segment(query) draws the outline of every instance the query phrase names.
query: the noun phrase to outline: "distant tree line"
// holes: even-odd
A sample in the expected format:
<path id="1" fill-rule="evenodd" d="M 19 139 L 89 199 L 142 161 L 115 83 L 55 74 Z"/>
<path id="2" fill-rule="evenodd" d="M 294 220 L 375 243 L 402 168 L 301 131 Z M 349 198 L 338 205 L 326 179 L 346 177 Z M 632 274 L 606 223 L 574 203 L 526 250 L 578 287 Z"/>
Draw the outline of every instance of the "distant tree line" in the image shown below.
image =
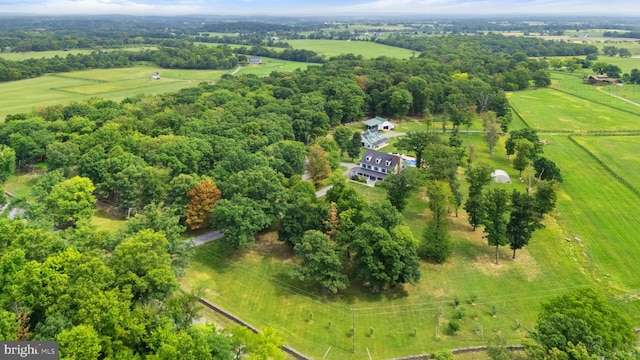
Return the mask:
<path id="1" fill-rule="evenodd" d="M 430 37 L 393 34 L 385 38 L 379 38 L 375 41 L 385 44 L 414 50 L 426 53 L 436 53 L 444 56 L 443 52 L 451 52 L 451 49 L 462 48 L 468 53 L 474 52 L 485 53 L 504 53 L 508 54 L 523 53 L 531 57 L 554 56 L 570 56 L 587 55 L 592 53 L 597 54 L 599 49 L 594 45 L 576 44 L 564 41 L 553 41 L 530 37 L 524 37 L 506 36 L 499 34 L 476 35 L 468 36 L 463 35 Z"/>
<path id="2" fill-rule="evenodd" d="M 624 38 L 631 38 L 640 39 L 640 31 L 631 31 L 625 32 L 611 31 L 607 31 L 603 33 L 604 38 L 605 37 Z"/>
<path id="3" fill-rule="evenodd" d="M 241 47 L 234 50 L 236 53 L 249 55 L 270 57 L 285 60 L 303 62 L 322 63 L 326 60 L 314 51 L 302 49 L 283 49 L 285 50 L 272 49 L 262 46 L 254 46 L 250 48 Z"/>
<path id="4" fill-rule="evenodd" d="M 11 61 L 0 58 L 0 82 L 33 78 L 49 73 L 59 73 L 90 69 L 100 69 L 119 68 L 132 66 L 137 61 L 152 61 L 162 68 L 185 69 L 230 69 L 236 67 L 238 63 L 238 59 L 230 48 L 222 46 L 215 47 L 187 45 L 181 42 L 179 47 L 162 47 L 156 50 L 136 51 L 124 51 L 120 50 L 108 51 L 94 51 L 89 54 L 69 54 L 65 57 L 56 56 L 52 58 L 30 59 L 19 61 Z"/>

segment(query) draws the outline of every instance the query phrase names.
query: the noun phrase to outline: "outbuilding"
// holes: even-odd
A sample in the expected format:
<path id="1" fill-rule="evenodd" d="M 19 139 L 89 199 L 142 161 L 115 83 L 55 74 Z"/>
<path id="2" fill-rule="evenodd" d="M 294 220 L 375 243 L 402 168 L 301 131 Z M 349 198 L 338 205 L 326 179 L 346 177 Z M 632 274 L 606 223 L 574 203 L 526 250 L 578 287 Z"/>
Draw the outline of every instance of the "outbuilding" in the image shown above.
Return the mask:
<path id="1" fill-rule="evenodd" d="M 511 180 L 508 174 L 503 170 L 496 170 L 490 174 L 493 182 L 502 183 L 511 184 Z"/>

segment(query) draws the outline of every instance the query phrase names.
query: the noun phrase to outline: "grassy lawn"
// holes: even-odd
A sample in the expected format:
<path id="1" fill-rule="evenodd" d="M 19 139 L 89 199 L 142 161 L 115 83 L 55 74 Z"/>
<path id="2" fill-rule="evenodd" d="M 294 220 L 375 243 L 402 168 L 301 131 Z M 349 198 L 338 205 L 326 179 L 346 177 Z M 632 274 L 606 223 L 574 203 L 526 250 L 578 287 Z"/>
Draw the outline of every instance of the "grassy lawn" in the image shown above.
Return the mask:
<path id="1" fill-rule="evenodd" d="M 17 175 L 11 175 L 5 183 L 3 188 L 17 197 L 23 197 L 30 198 L 31 187 L 35 185 L 40 175 L 36 173 L 30 173 L 22 174 Z"/>
<path id="2" fill-rule="evenodd" d="M 287 42 L 295 49 L 304 49 L 314 51 L 321 55 L 325 55 L 327 58 L 338 55 L 351 53 L 357 55 L 361 55 L 365 58 L 375 58 L 383 56 L 406 59 L 414 55 L 413 51 L 401 48 L 370 42 L 347 41 L 333 40 L 288 40 Z"/>
<path id="3" fill-rule="evenodd" d="M 640 116 L 621 111 L 616 109 L 600 105 L 584 99 L 552 89 L 538 89 L 534 90 L 508 93 L 508 99 L 512 105 L 531 127 L 536 129 L 559 130 L 568 130 L 577 132 L 595 130 L 631 130 L 640 128 Z M 610 96 L 602 94 L 603 99 Z"/>
<path id="4" fill-rule="evenodd" d="M 126 224 L 126 220 L 120 219 L 115 219 L 106 211 L 98 207 L 94 212 L 94 215 L 91 219 L 91 223 L 99 230 L 105 230 L 110 232 L 115 233 L 124 228 Z"/>

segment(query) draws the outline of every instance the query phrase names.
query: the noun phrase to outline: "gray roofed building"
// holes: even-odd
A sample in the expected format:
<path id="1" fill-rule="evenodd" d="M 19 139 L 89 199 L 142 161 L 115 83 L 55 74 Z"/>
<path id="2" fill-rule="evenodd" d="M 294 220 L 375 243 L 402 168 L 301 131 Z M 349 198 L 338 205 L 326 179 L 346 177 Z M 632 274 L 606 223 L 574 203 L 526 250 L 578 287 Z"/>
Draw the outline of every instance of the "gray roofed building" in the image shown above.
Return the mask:
<path id="1" fill-rule="evenodd" d="M 368 149 L 372 149 L 376 150 L 385 146 L 389 144 L 389 139 L 385 137 L 380 133 L 376 131 L 366 131 L 361 134 L 362 140 L 362 146 Z"/>
<path id="2" fill-rule="evenodd" d="M 360 161 L 360 166 L 352 169 L 352 176 L 361 176 L 374 181 L 382 181 L 389 174 L 394 174 L 404 169 L 406 165 L 400 156 L 381 152 L 369 149 L 364 154 Z"/>

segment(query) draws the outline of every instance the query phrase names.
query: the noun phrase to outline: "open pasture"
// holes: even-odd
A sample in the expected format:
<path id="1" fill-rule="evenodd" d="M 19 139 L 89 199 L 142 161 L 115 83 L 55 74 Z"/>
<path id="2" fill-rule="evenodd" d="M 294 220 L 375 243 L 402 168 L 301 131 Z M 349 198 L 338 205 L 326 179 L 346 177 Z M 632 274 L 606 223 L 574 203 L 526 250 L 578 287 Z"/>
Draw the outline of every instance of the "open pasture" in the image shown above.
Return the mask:
<path id="1" fill-rule="evenodd" d="M 392 57 L 406 59 L 414 55 L 413 51 L 406 49 L 380 44 L 374 42 L 356 41 L 324 40 L 288 40 L 287 42 L 295 49 L 304 49 L 314 51 L 328 58 L 334 56 L 351 53 L 357 55 L 361 55 L 365 58 L 376 58 L 382 56 Z"/>
<path id="2" fill-rule="evenodd" d="M 42 77 L 12 82 L 0 83 L 0 92 L 4 95 L 0 100 L 0 119 L 4 119 L 6 115 L 29 111 L 37 106 L 45 106 L 82 100 L 97 96 L 107 99 L 118 101 L 128 97 L 142 94 L 154 94 L 175 91 L 195 84 L 202 81 L 211 81 L 230 71 L 168 70 L 162 70 L 155 66 L 144 65 L 129 68 L 90 70 L 48 75 Z M 154 81 L 149 79 L 154 71 L 160 71 L 162 79 Z"/>
<path id="3" fill-rule="evenodd" d="M 574 73 L 570 73 L 563 71 L 554 71 L 552 74 L 553 83 L 552 88 L 559 89 L 597 103 L 606 105 L 618 109 L 640 115 L 640 106 L 632 102 L 640 103 L 640 84 L 636 85 L 627 83 L 623 86 L 603 85 L 596 85 L 584 84 L 583 77 L 588 72 Z"/>
<path id="4" fill-rule="evenodd" d="M 584 132 L 598 130 L 635 130 L 640 129 L 640 116 L 618 110 L 614 108 L 603 106 L 594 102 L 552 89 L 546 88 L 520 92 L 513 92 L 508 94 L 509 102 L 532 128 L 539 130 Z M 604 94 L 600 95 L 606 99 L 609 95 Z"/>
<path id="5" fill-rule="evenodd" d="M 545 155 L 554 160 L 562 171 L 564 180 L 557 207 L 559 216 L 571 239 L 578 237 L 582 242 L 573 241 L 572 245 L 582 249 L 576 255 L 586 262 L 588 271 L 585 275 L 600 283 L 603 287 L 635 294 L 640 288 L 640 273 L 635 265 L 640 254 L 640 240 L 637 236 L 637 215 L 640 210 L 640 198 L 619 182 L 612 176 L 582 149 L 563 136 L 556 136 L 545 150 Z M 621 147 L 607 156 L 613 156 L 633 151 L 638 145 L 626 148 Z M 640 312 L 628 313 L 630 319 L 636 326 L 640 319 Z M 585 143 L 591 145 L 602 138 L 591 138 Z M 631 166 L 631 164 L 621 161 L 620 166 Z M 602 150 L 603 156 L 607 152 Z"/>
<path id="6" fill-rule="evenodd" d="M 636 136 L 610 136 L 608 137 L 575 137 L 575 141 L 581 144 L 587 148 L 596 156 L 603 161 L 624 179 L 640 190 L 640 137 Z"/>
<path id="7" fill-rule="evenodd" d="M 12 61 L 19 61 L 29 59 L 52 58 L 57 56 L 63 58 L 70 54 L 78 55 L 79 54 L 88 54 L 99 49 L 70 49 L 66 51 L 62 50 L 42 51 L 17 52 L 13 53 L 6 53 L 0 52 L 0 58 Z M 112 49 L 105 49 L 108 51 L 115 50 L 136 51 L 140 51 L 141 47 L 143 47 L 148 50 L 151 49 L 156 49 L 156 46 L 141 45 L 137 47 L 128 47 Z"/>
<path id="8" fill-rule="evenodd" d="M 313 63 L 307 63 L 290 61 L 266 57 L 262 57 L 263 64 L 255 65 L 251 65 L 245 66 L 240 69 L 237 74 L 254 74 L 260 76 L 265 76 L 269 74 L 274 71 L 283 72 L 287 72 L 294 71 L 298 69 L 302 70 L 306 70 L 308 66 Z"/>

